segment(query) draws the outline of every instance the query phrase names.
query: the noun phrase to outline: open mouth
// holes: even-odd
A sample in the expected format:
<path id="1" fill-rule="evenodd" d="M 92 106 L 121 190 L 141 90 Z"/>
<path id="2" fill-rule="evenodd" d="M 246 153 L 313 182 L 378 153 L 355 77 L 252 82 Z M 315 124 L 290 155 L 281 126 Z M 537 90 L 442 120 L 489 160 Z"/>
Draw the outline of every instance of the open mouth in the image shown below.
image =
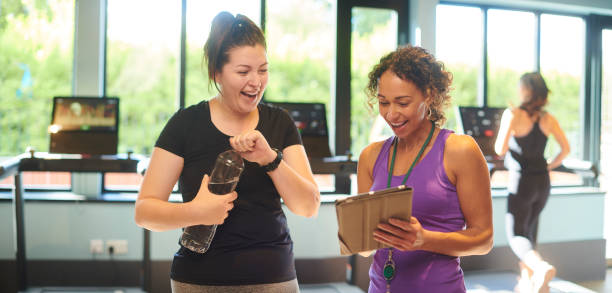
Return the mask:
<path id="1" fill-rule="evenodd" d="M 258 94 L 258 92 L 250 93 L 246 93 L 248 92 L 241 91 L 241 94 L 248 97 L 252 99 L 256 98 Z"/>
<path id="2" fill-rule="evenodd" d="M 402 122 L 397 123 L 389 122 L 389 124 L 393 129 L 397 129 L 402 127 L 402 126 L 406 125 L 408 121 L 407 120 Z"/>

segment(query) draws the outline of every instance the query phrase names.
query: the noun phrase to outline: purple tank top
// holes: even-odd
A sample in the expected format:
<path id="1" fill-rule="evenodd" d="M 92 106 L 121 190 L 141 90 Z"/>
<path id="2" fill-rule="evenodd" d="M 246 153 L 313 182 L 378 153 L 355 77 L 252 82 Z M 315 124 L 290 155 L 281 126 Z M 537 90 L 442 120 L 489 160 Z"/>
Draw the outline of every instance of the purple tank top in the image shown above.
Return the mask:
<path id="1" fill-rule="evenodd" d="M 449 180 L 444 169 L 443 162 L 445 142 L 452 131 L 442 129 L 436 139 L 432 148 L 414 167 L 405 185 L 412 187 L 414 191 L 412 215 L 418 219 L 424 229 L 443 232 L 449 232 L 463 230 L 465 226 L 465 220 L 460 208 L 456 188 Z M 441 292 L 447 293 L 466 292 L 464 281 L 459 258 L 420 250 L 403 252 L 393 248 L 392 258 L 396 266 L 395 276 L 391 281 L 391 292 L 426 292 L 430 293 Z M 379 190 L 387 188 L 390 148 L 393 141 L 393 136 L 385 141 L 373 168 L 373 184 L 370 190 Z M 386 292 L 386 283 L 382 271 L 384 264 L 388 257 L 388 248 L 377 250 L 369 272 L 370 280 L 369 292 Z M 404 175 L 392 177 L 391 186 L 401 185 Z"/>

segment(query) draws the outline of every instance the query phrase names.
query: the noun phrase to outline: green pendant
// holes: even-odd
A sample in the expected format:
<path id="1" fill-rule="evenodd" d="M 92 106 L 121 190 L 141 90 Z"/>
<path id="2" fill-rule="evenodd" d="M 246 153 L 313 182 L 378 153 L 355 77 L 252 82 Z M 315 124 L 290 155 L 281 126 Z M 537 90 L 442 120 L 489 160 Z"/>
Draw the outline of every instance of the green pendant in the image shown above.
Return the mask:
<path id="1" fill-rule="evenodd" d="M 387 261 L 383 269 L 383 275 L 385 279 L 385 280 L 389 281 L 389 280 L 393 279 L 395 272 L 395 266 L 393 262 L 391 261 Z"/>

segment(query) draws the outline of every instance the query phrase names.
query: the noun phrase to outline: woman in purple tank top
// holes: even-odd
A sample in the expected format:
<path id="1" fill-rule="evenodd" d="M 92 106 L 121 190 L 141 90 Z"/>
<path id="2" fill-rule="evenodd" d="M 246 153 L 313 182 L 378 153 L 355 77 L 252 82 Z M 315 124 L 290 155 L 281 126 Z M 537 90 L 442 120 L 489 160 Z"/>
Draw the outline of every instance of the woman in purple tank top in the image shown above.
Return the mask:
<path id="1" fill-rule="evenodd" d="M 382 58 L 369 74 L 369 83 L 366 89 L 370 97 L 368 105 L 378 104 L 379 113 L 396 135 L 386 140 L 370 144 L 361 153 L 357 169 L 358 193 L 404 184 L 414 188 L 412 216 L 409 221 L 393 219 L 379 225 L 373 236 L 376 240 L 390 247 L 377 250 L 371 267 L 369 292 L 440 292 L 449 293 L 466 291 L 459 256 L 487 254 L 493 243 L 492 212 L 489 175 L 485 160 L 478 146 L 470 136 L 458 135 L 449 130 L 439 128 L 446 120 L 443 110 L 450 100 L 449 89 L 452 77 L 434 57 L 423 48 L 407 46 L 390 53 Z"/>

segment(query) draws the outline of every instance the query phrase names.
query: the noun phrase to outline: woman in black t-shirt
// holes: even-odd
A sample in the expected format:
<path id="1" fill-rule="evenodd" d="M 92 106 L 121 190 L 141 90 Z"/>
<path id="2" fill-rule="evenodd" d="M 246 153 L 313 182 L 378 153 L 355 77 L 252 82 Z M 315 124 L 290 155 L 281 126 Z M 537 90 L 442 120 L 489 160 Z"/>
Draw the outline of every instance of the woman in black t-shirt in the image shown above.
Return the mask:
<path id="1" fill-rule="evenodd" d="M 219 93 L 216 97 L 176 112 L 163 129 L 157 141 L 136 202 L 135 219 L 138 225 L 153 231 L 162 231 L 197 225 L 218 225 L 214 238 L 207 252 L 201 255 L 181 246 L 174 257 L 171 272 L 172 292 L 298 292 L 291 241 L 280 199 L 295 214 L 311 217 L 317 214 L 320 203 L 320 195 L 298 132 L 290 116 L 279 108 L 260 103 L 268 78 L 268 66 L 265 41 L 262 31 L 250 20 L 244 16 L 223 12 L 214 17 L 209 37 L 203 49 L 208 67 L 209 81 L 215 85 Z M 218 154 L 229 149 L 235 149 L 245 160 L 245 167 L 235 191 L 225 195 L 214 195 L 207 188 L 210 173 Z M 184 203 L 169 203 L 168 198 L 178 179 Z"/>

